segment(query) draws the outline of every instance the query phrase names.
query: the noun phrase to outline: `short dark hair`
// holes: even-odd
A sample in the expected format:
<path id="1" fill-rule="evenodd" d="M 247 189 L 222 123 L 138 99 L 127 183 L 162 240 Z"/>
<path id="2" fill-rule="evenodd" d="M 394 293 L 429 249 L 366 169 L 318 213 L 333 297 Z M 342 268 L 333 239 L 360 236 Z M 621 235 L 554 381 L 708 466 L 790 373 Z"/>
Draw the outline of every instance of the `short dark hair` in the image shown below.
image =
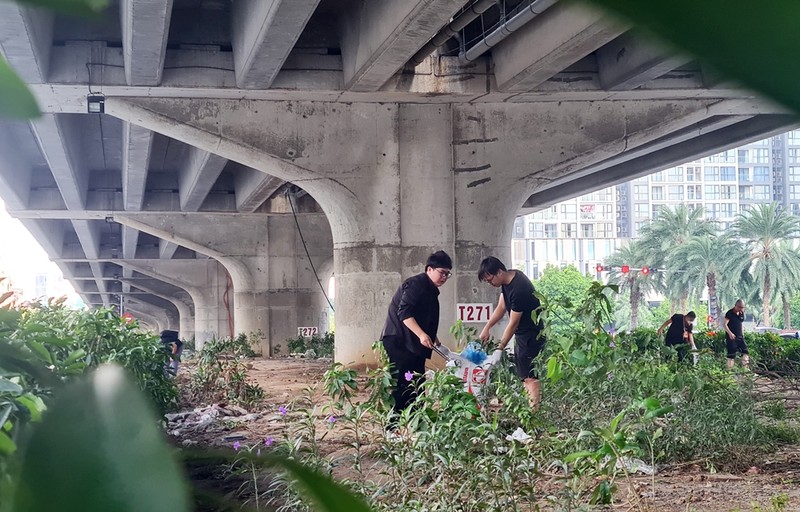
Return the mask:
<path id="1" fill-rule="evenodd" d="M 440 250 L 431 254 L 428 258 L 426 264 L 425 269 L 429 268 L 427 267 L 438 268 L 452 269 L 452 261 L 449 255 L 445 251 Z"/>
<path id="2" fill-rule="evenodd" d="M 686 317 L 692 319 L 696 319 L 696 313 L 693 311 L 689 311 L 686 315 Z"/>
<path id="3" fill-rule="evenodd" d="M 482 280 L 490 275 L 496 275 L 500 271 L 506 271 L 507 269 L 503 263 L 497 257 L 490 256 L 481 261 L 479 270 L 478 275 L 479 280 L 483 281 Z"/>

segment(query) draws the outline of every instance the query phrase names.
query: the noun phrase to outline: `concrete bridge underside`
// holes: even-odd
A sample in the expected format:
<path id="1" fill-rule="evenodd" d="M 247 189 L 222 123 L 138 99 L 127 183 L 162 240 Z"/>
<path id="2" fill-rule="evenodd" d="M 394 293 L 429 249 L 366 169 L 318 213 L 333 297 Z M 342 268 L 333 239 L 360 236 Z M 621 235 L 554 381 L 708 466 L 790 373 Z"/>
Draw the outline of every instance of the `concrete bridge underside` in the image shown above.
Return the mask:
<path id="1" fill-rule="evenodd" d="M 442 290 L 442 339 L 454 319 L 456 302 L 492 302 L 496 291 L 476 282 L 477 262 L 491 254 L 507 260 L 514 216 L 675 164 L 794 128 L 798 121 L 778 107 L 732 85 L 712 80 L 692 58 L 673 55 L 602 14 L 579 4 L 553 1 L 419 0 L 249 0 L 193 2 L 186 0 L 120 0 L 99 20 L 81 20 L 0 2 L 0 51 L 33 89 L 45 114 L 38 121 L 0 123 L 0 193 L 10 212 L 24 223 L 89 304 L 111 306 L 120 302 L 154 329 L 173 328 L 201 343 L 213 336 L 256 332 L 266 355 L 295 334 L 298 326 L 326 327 L 330 308 L 323 293 L 331 276 L 336 278 L 336 360 L 353 365 L 371 361 L 369 346 L 379 335 L 389 298 L 402 279 L 421 270 L 428 253 L 441 247 L 454 257 L 455 274 Z M 104 114 L 88 114 L 87 91 L 104 104 Z"/>

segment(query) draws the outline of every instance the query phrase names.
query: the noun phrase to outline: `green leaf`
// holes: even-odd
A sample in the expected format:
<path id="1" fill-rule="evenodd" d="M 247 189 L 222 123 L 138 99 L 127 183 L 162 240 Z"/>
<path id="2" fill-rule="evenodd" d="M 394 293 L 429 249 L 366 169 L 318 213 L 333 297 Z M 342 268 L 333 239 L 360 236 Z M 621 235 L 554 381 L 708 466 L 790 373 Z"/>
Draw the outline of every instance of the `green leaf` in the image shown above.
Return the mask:
<path id="1" fill-rule="evenodd" d="M 17 0 L 20 4 L 25 4 L 36 7 L 44 7 L 66 14 L 81 16 L 88 16 L 95 15 L 103 11 L 108 5 L 108 0 Z"/>
<path id="2" fill-rule="evenodd" d="M 41 114 L 36 101 L 32 94 L 25 84 L 11 68 L 2 56 L 0 56 L 0 118 L 23 119 L 38 118 Z"/>
<path id="3" fill-rule="evenodd" d="M 0 393 L 7 393 L 18 394 L 22 393 L 23 389 L 20 385 L 5 378 L 0 377 Z"/>
<path id="4" fill-rule="evenodd" d="M 0 431 L 0 454 L 4 454 L 8 455 L 14 453 L 17 447 L 13 440 L 4 432 Z"/>
<path id="5" fill-rule="evenodd" d="M 5 425 L 7 421 L 10 414 L 14 408 L 10 402 L 4 402 L 0 407 L 0 428 Z"/>
<path id="6" fill-rule="evenodd" d="M 575 461 L 579 459 L 590 458 L 594 456 L 594 452 L 588 451 L 580 451 L 569 454 L 562 460 L 566 463 L 570 463 Z"/>
<path id="7" fill-rule="evenodd" d="M 26 344 L 31 350 L 37 358 L 48 364 L 52 364 L 52 356 L 48 350 L 41 343 L 31 340 L 27 340 Z"/>
<path id="8" fill-rule="evenodd" d="M 42 417 L 42 414 L 47 408 L 41 398 L 30 393 L 26 393 L 25 395 L 16 398 L 16 402 L 26 408 L 29 412 L 31 416 L 31 420 L 35 422 L 41 421 Z"/>
<path id="9" fill-rule="evenodd" d="M 16 512 L 53 510 L 55 496 L 58 500 L 58 510 L 64 512 L 161 512 L 185 512 L 189 510 L 186 484 L 157 425 L 156 418 L 139 390 L 127 380 L 122 368 L 104 364 L 91 377 L 72 384 L 57 396 L 43 422 L 36 427 L 26 447 L 13 508 Z"/>
<path id="10" fill-rule="evenodd" d="M 754 2 L 747 0 L 681 0 L 659 1 L 625 0 L 590 0 L 595 4 L 614 12 L 631 21 L 639 28 L 649 31 L 676 47 L 712 66 L 719 72 L 791 108 L 800 113 L 800 97 L 797 93 L 797 85 L 800 81 L 800 59 L 795 58 L 800 44 L 800 33 L 795 25 L 800 16 L 800 2 Z"/>

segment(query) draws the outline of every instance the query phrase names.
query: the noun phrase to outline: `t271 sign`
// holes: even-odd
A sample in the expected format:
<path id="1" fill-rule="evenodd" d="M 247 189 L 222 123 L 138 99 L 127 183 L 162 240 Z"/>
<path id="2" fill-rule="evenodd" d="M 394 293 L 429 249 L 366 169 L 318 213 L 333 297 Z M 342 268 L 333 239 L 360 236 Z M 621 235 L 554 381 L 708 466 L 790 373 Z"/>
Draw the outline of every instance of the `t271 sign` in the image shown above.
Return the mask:
<path id="1" fill-rule="evenodd" d="M 488 322 L 492 312 L 492 304 L 461 303 L 457 303 L 457 319 L 465 323 L 470 322 L 482 323 Z"/>
<path id="2" fill-rule="evenodd" d="M 298 337 L 307 338 L 311 337 L 318 334 L 318 327 L 314 326 L 315 327 L 298 327 Z"/>

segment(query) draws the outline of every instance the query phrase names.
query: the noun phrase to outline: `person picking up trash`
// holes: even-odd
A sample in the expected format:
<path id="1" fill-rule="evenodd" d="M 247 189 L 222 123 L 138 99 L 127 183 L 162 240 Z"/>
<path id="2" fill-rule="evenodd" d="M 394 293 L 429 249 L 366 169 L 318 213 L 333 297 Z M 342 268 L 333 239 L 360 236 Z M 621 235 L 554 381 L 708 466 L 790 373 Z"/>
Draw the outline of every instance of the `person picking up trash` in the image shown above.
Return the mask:
<path id="1" fill-rule="evenodd" d="M 505 313 L 509 313 L 509 321 L 502 335 L 498 348 L 503 351 L 513 335 L 515 339 L 515 356 L 516 370 L 529 396 L 529 403 L 533 409 L 538 409 L 541 399 L 541 390 L 540 383 L 533 367 L 533 362 L 543 348 L 546 342 L 543 332 L 543 324 L 541 320 L 535 323 L 532 319 L 532 313 L 541 307 L 540 301 L 535 295 L 535 289 L 530 279 L 519 270 L 507 270 L 504 264 L 496 257 L 488 257 L 481 262 L 478 274 L 478 279 L 502 290 L 496 307 L 488 322 L 479 335 L 482 342 L 486 342 L 490 336 L 490 329 L 500 321 Z"/>

